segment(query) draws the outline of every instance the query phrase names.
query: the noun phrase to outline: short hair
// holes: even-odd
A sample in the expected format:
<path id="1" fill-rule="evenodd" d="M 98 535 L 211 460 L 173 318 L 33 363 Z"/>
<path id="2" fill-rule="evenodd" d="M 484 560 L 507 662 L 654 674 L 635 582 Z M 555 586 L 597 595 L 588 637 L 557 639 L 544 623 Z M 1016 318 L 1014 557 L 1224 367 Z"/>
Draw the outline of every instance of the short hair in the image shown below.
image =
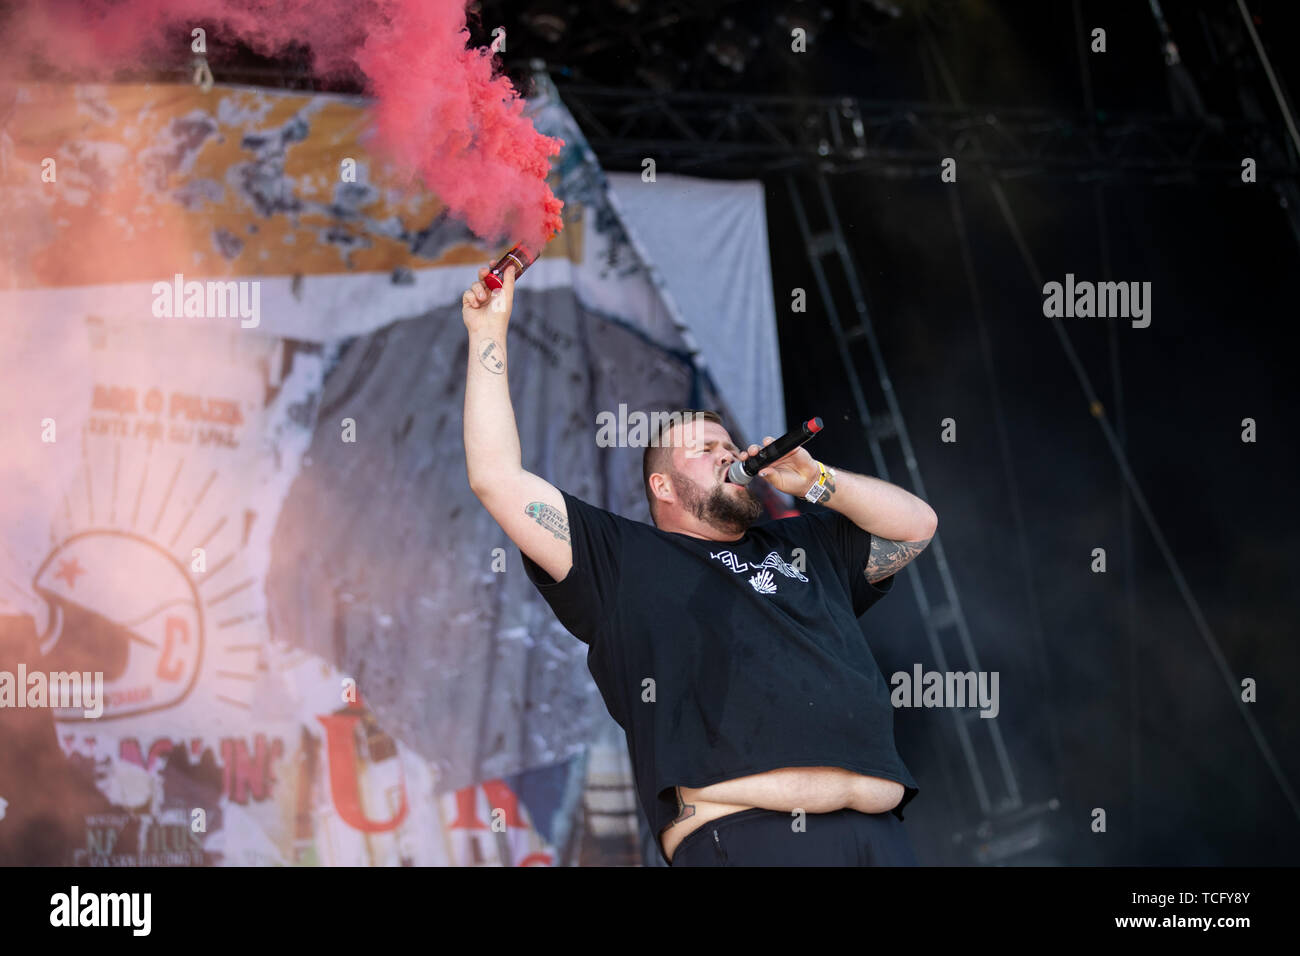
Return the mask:
<path id="1" fill-rule="evenodd" d="M 657 525 L 656 510 L 656 499 L 649 485 L 649 480 L 652 474 L 672 471 L 672 446 L 663 444 L 663 436 L 675 426 L 684 426 L 693 422 L 709 421 L 726 427 L 720 414 L 710 410 L 680 409 L 670 412 L 656 412 L 651 415 L 651 437 L 643 452 L 643 483 L 652 521 Z"/>

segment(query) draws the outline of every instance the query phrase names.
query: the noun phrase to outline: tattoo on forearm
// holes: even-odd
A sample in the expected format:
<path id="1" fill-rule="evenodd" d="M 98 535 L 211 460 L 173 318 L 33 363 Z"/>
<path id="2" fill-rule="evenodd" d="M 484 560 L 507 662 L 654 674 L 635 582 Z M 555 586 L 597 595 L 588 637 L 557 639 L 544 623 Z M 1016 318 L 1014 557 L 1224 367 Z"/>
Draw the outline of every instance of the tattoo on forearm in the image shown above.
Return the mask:
<path id="1" fill-rule="evenodd" d="M 897 541 L 872 535 L 869 560 L 865 569 L 865 575 L 868 581 L 875 582 L 894 574 L 915 559 L 928 545 L 932 538 L 915 541 Z"/>
<path id="2" fill-rule="evenodd" d="M 558 509 L 544 502 L 535 501 L 528 504 L 525 508 L 525 512 L 558 539 L 569 542 L 569 530 L 566 516 Z"/>
<path id="3" fill-rule="evenodd" d="M 684 804 L 682 800 L 680 786 L 674 788 L 676 796 L 678 811 L 677 815 L 669 825 L 669 827 L 695 816 L 696 809 L 693 804 Z"/>
<path id="4" fill-rule="evenodd" d="M 481 365 L 494 374 L 502 375 L 505 369 L 504 353 L 500 346 L 492 339 L 483 339 L 478 343 L 477 350 L 478 358 Z"/>

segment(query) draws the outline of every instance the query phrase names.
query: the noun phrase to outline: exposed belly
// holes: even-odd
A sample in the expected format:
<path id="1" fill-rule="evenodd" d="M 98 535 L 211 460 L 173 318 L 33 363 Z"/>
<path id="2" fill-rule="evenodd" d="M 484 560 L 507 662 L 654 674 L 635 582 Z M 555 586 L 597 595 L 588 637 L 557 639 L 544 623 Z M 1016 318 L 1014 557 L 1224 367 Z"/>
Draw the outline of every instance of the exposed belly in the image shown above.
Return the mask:
<path id="1" fill-rule="evenodd" d="M 686 809 L 677 821 L 661 831 L 660 838 L 666 857 L 671 861 L 677 846 L 687 835 L 713 819 L 754 807 L 782 811 L 801 809 L 809 813 L 824 813 L 848 807 L 866 813 L 879 813 L 893 809 L 901 802 L 905 789 L 901 783 L 855 773 L 838 767 L 789 767 L 737 778 L 700 788 L 680 787 L 681 801 Z"/>

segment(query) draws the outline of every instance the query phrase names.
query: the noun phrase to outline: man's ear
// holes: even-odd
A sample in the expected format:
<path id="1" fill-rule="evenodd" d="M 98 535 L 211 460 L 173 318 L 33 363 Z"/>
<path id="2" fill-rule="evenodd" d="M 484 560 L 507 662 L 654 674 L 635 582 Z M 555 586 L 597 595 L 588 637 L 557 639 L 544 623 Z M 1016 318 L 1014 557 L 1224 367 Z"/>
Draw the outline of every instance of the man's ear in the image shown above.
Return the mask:
<path id="1" fill-rule="evenodd" d="M 661 473 L 655 473 L 651 475 L 650 481 L 651 489 L 656 498 L 663 501 L 671 500 L 673 493 L 670 479 L 665 475 Z"/>

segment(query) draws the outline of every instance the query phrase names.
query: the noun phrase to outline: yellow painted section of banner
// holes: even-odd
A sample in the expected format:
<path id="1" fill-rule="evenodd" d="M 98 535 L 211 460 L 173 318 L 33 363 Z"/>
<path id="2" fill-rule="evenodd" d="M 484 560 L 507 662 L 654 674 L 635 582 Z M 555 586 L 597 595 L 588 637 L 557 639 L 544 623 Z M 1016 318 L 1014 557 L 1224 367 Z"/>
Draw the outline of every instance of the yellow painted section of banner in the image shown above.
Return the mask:
<path id="1" fill-rule="evenodd" d="M 435 195 L 404 178 L 363 146 L 368 120 L 365 104 L 348 98 L 263 90 L 149 84 L 87 87 L 42 85 L 24 87 L 7 125 L 8 141 L 0 144 L 0 288 L 33 288 L 164 280 L 179 272 L 188 277 L 304 276 L 483 263 L 508 248 L 488 249 L 466 231 L 464 240 L 447 243 L 435 260 L 414 254 L 401 236 L 425 230 L 445 208 Z M 346 217 L 330 211 L 346 159 L 356 161 L 358 183 L 375 191 Z M 566 206 L 565 240 L 550 252 L 581 257 L 581 213 Z M 304 138 L 286 137 L 281 156 L 259 156 L 250 134 L 278 140 L 297 118 Z M 302 209 L 260 209 L 258 194 Z"/>

